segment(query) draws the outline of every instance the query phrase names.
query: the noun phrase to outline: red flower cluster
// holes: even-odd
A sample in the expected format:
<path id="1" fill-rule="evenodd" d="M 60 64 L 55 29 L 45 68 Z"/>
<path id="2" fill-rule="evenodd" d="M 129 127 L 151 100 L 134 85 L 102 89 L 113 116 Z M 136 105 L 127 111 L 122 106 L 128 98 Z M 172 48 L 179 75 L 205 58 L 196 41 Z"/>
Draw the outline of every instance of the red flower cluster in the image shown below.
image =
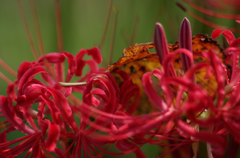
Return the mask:
<path id="1" fill-rule="evenodd" d="M 160 24 L 156 25 L 154 42 L 162 69 L 158 69 L 145 73 L 142 79 L 142 83 L 146 94 L 159 111 L 147 114 L 134 116 L 140 97 L 140 88 L 134 84 L 127 74 L 122 71 L 116 71 L 123 80 L 122 84 L 118 84 L 110 73 L 98 68 L 97 64 L 101 63 L 102 59 L 99 49 L 95 47 L 88 50 L 81 50 L 75 57 L 67 52 L 57 53 L 51 53 L 43 56 L 36 62 L 23 62 L 19 67 L 16 81 L 7 87 L 7 97 L 0 95 L 1 116 L 6 118 L 5 125 L 0 138 L 0 157 L 16 157 L 27 150 L 27 156 L 36 157 L 50 157 L 55 154 L 61 157 L 95 157 L 100 157 L 104 154 L 121 155 L 134 152 L 137 157 L 146 157 L 139 147 L 147 143 L 162 146 L 174 146 L 169 152 L 174 150 L 183 145 L 190 145 L 200 141 L 207 143 L 208 156 L 226 154 L 234 156 L 236 150 L 226 150 L 228 139 L 234 144 L 240 144 L 239 108 L 240 90 L 239 84 L 240 76 L 238 67 L 240 39 L 236 39 L 230 31 L 215 30 L 212 35 L 213 39 L 221 34 L 225 36 L 229 44 L 227 51 L 228 59 L 232 60 L 232 76 L 228 79 L 226 67 L 212 50 L 205 52 L 199 52 L 200 56 L 209 59 L 209 63 L 201 62 L 194 64 L 191 44 L 191 27 L 188 20 L 184 18 L 180 31 L 180 49 L 173 53 L 169 53 L 163 28 Z M 216 92 L 212 97 L 199 84 L 195 83 L 195 72 L 202 69 L 208 69 L 205 78 L 214 75 L 217 85 Z M 185 74 L 181 76 L 177 76 L 171 62 L 175 56 L 180 53 Z M 10 141 L 6 140 L 7 134 L 16 130 L 23 132 L 26 136 Z M 73 84 L 67 87 L 58 83 L 64 81 L 68 84 L 73 77 L 80 77 L 77 82 L 87 81 L 84 85 Z M 159 86 L 165 98 L 159 96 L 157 88 L 153 86 L 152 75 L 159 79 Z M 65 81 L 62 73 L 65 59 L 68 63 L 68 71 Z M 87 64 L 91 69 L 86 75 L 82 77 L 82 70 Z M 107 149 L 111 144 L 121 151 L 117 153 L 112 152 Z M 179 143 L 171 144 L 163 144 L 161 140 L 172 140 Z M 198 147 L 193 145 L 193 155 L 197 155 Z M 82 59 L 85 53 L 93 58 L 89 60 Z M 73 94 L 82 93 L 82 101 Z M 12 147 L 16 143 L 20 144 Z"/>

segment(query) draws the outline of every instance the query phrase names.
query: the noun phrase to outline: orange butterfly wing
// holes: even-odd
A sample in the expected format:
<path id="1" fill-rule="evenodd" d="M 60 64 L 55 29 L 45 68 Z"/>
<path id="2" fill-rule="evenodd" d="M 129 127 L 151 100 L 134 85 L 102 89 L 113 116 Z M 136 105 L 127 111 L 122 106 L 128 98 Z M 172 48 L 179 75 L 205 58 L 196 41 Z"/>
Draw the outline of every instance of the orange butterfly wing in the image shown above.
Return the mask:
<path id="1" fill-rule="evenodd" d="M 141 80 L 144 73 L 149 72 L 155 69 L 161 69 L 161 64 L 159 63 L 158 56 L 154 53 L 150 53 L 149 50 L 155 47 L 153 43 L 147 43 L 145 44 L 136 44 L 127 48 L 123 50 L 123 56 L 115 63 L 109 66 L 108 71 L 114 74 L 114 71 L 118 69 L 125 71 L 132 79 L 133 83 L 137 84 L 141 90 L 141 97 L 140 104 L 138 108 L 138 113 L 149 113 L 150 111 L 154 111 L 157 109 L 149 101 L 143 89 Z M 194 56 L 194 63 L 200 62 L 204 62 L 209 63 L 208 59 L 201 56 L 199 56 L 197 52 L 205 52 L 212 49 L 225 65 L 224 59 L 225 55 L 221 47 L 213 40 L 202 34 L 199 34 L 192 38 L 192 45 Z M 207 71 L 205 68 L 196 72 L 195 75 L 196 82 L 201 86 L 207 91 L 210 96 L 214 95 L 217 88 L 217 83 L 215 79 L 214 75 L 212 75 L 206 79 L 205 78 Z M 173 65 L 176 72 L 178 76 L 183 75 L 183 71 L 182 64 L 180 57 L 180 55 L 176 55 L 173 61 Z M 179 43 L 177 42 L 174 44 L 168 44 L 169 52 L 171 53 L 175 52 L 175 50 L 179 49 Z M 119 80 L 115 74 L 115 78 L 119 81 Z M 160 95 L 163 97 L 164 99 L 164 95 Z"/>

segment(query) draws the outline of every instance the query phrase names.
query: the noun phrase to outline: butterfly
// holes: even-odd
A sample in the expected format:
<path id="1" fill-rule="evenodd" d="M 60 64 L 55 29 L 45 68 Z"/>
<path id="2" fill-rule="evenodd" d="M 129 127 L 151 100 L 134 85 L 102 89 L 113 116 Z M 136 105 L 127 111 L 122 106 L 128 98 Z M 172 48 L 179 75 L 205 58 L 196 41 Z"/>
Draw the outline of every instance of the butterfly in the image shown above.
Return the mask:
<path id="1" fill-rule="evenodd" d="M 148 98 L 144 92 L 142 85 L 142 81 L 141 80 L 144 73 L 149 72 L 155 69 L 161 69 L 161 65 L 159 62 L 158 57 L 156 53 L 150 53 L 151 49 L 155 48 L 154 43 L 147 43 L 143 44 L 136 44 L 127 48 L 123 50 L 123 56 L 115 63 L 109 66 L 108 71 L 113 74 L 117 70 L 121 70 L 127 73 L 132 80 L 134 84 L 137 84 L 140 88 L 141 92 L 141 96 L 140 105 L 141 109 L 139 110 L 141 114 L 144 108 L 144 113 L 150 110 L 152 111 L 153 106 L 149 106 L 150 102 L 149 103 Z M 198 52 L 205 52 L 211 49 L 215 52 L 224 65 L 226 65 L 228 72 L 228 76 L 232 75 L 231 74 L 231 67 L 225 63 L 226 56 L 223 50 L 217 43 L 217 42 L 210 38 L 206 35 L 202 34 L 198 34 L 192 38 L 192 47 L 194 63 L 203 62 L 208 63 L 209 61 L 206 57 L 200 56 Z M 196 83 L 204 89 L 209 95 L 213 96 L 215 93 L 218 85 L 215 79 L 214 75 L 212 75 L 207 78 L 205 78 L 207 71 L 205 68 L 195 72 L 195 77 Z M 179 54 L 175 56 L 173 61 L 173 65 L 177 75 L 180 76 L 184 75 L 181 59 Z M 179 41 L 174 44 L 168 44 L 168 48 L 170 53 L 172 53 L 179 49 Z M 115 75 L 115 79 L 119 81 L 119 78 Z"/>

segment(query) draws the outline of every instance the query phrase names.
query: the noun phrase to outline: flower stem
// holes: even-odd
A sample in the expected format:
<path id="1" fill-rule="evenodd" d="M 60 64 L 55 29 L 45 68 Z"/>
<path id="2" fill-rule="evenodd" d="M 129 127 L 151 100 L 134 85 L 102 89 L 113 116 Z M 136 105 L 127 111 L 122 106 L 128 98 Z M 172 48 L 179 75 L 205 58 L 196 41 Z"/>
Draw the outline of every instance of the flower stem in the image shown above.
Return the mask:
<path id="1" fill-rule="evenodd" d="M 208 142 L 207 144 L 207 152 L 208 158 L 213 158 L 213 156 L 211 150 L 211 146 Z M 209 129 L 210 133 L 211 132 L 213 131 L 213 127 L 212 125 Z"/>

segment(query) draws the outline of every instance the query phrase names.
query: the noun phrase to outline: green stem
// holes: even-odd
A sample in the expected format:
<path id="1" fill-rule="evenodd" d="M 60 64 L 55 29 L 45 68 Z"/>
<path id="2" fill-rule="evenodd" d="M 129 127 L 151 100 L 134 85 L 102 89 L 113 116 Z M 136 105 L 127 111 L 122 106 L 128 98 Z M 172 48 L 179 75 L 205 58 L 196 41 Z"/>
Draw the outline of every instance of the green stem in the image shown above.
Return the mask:
<path id="1" fill-rule="evenodd" d="M 207 152 L 208 158 L 213 158 L 213 156 L 211 150 L 211 146 L 208 142 L 207 144 Z M 210 133 L 211 132 L 213 131 L 213 127 L 212 125 L 209 129 Z"/>

